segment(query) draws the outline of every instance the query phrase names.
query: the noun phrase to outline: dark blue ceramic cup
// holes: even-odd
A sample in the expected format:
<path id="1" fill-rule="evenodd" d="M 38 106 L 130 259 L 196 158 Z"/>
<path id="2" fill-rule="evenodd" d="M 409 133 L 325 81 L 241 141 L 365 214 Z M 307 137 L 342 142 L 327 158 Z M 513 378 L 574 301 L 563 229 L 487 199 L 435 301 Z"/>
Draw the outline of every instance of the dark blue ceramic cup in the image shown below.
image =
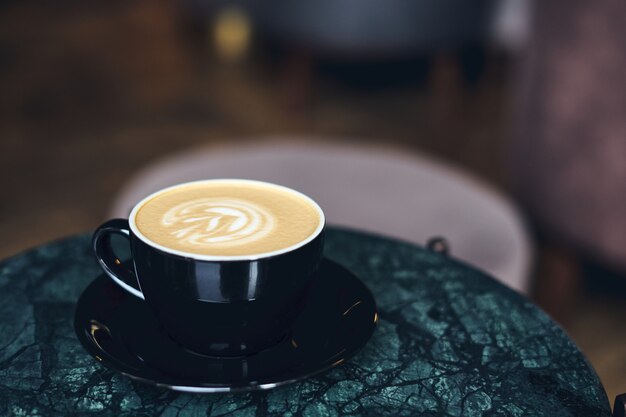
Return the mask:
<path id="1" fill-rule="evenodd" d="M 308 291 L 314 282 L 322 255 L 324 236 L 324 215 L 318 205 L 311 200 L 319 210 L 320 224 L 314 234 L 298 244 L 281 251 L 252 256 L 223 257 L 182 254 L 152 242 L 140 233 L 133 220 L 141 201 L 132 212 L 129 219 L 113 219 L 101 225 L 93 234 L 93 246 L 96 257 L 104 271 L 121 287 L 148 304 L 166 332 L 183 347 L 201 354 L 213 356 L 242 356 L 252 354 L 279 342 L 288 334 L 291 325 L 301 310 Z M 112 249 L 110 237 L 114 234 L 121 235 L 129 239 L 132 256 L 132 267 L 121 262 Z"/>

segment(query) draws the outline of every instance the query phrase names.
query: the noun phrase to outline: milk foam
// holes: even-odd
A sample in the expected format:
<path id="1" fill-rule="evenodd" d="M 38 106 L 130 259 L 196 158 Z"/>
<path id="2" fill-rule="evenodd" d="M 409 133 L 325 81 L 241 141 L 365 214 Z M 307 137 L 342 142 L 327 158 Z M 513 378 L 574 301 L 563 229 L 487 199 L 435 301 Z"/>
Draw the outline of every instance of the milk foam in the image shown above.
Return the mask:
<path id="1" fill-rule="evenodd" d="M 129 220 L 133 233 L 158 249 L 183 256 L 192 256 L 199 259 L 220 258 L 245 258 L 277 254 L 303 245 L 320 233 L 324 225 L 323 213 L 317 204 L 306 196 L 293 190 L 273 184 L 247 180 L 225 180 L 200 181 L 177 185 L 157 192 L 145 198 L 132 211 Z"/>
<path id="2" fill-rule="evenodd" d="M 271 232 L 276 221 L 271 214 L 260 206 L 251 202 L 237 199 L 213 198 L 200 198 L 183 203 L 173 207 L 164 214 L 161 220 L 162 224 L 176 240 L 179 244 L 190 244 L 195 246 L 228 245 L 247 244 L 265 237 Z"/>

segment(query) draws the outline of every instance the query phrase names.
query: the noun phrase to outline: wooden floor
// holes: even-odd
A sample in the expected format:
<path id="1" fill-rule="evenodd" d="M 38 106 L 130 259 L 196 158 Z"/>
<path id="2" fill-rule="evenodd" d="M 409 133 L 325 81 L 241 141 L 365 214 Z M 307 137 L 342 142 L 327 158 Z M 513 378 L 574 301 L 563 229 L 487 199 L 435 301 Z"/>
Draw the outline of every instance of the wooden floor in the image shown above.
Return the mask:
<path id="1" fill-rule="evenodd" d="M 24 3 L 9 2 L 0 7 L 0 184 L 3 193 L 0 205 L 0 259 L 53 239 L 94 229 L 104 218 L 112 198 L 129 177 L 146 164 L 192 146 L 257 141 L 269 135 L 314 135 L 355 144 L 382 144 L 412 152 L 425 152 L 462 166 L 506 192 L 506 126 L 511 66 L 495 55 L 489 55 L 482 79 L 477 84 L 465 83 L 453 54 L 440 53 L 435 57 L 418 57 L 382 67 L 368 62 L 322 60 L 298 69 L 298 61 L 283 51 L 268 53 L 266 45 L 252 44 L 252 50 L 240 63 L 222 61 L 206 35 L 194 36 L 180 12 L 168 2 L 91 2 L 87 4 L 69 1 L 62 7 L 53 2 Z M 587 354 L 603 380 L 610 398 L 626 389 L 626 336 L 620 330 L 620 320 L 626 312 L 625 298 L 607 295 L 612 292 L 597 288 L 585 292 L 569 322 L 568 331 Z"/>

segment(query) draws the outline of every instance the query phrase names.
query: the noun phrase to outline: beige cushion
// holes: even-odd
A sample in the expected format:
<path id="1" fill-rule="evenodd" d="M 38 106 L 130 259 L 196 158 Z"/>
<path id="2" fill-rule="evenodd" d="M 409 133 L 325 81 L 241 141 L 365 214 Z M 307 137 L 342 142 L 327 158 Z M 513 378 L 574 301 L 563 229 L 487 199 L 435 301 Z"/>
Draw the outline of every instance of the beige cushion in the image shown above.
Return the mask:
<path id="1" fill-rule="evenodd" d="M 286 144 L 278 142 L 216 149 L 194 149 L 148 166 L 131 179 L 120 193 L 111 210 L 113 217 L 127 217 L 134 204 L 146 195 L 163 187 L 191 180 L 214 178 L 245 178 L 263 180 L 285 185 L 306 193 L 318 202 L 324 210 L 329 223 L 351 227 L 423 244 L 432 236 L 445 236 L 450 242 L 452 255 L 484 269 L 512 288 L 525 292 L 530 288 L 528 277 L 531 251 L 528 237 L 519 215 L 509 200 L 475 179 L 452 167 L 419 155 L 372 149 L 316 143 Z"/>

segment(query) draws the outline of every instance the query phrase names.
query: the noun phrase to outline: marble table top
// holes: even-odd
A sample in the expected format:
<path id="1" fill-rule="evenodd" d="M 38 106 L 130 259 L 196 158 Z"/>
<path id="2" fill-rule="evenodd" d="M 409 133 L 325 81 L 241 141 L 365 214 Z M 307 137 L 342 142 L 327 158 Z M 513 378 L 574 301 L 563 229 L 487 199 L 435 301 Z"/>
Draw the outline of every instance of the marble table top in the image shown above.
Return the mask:
<path id="1" fill-rule="evenodd" d="M 80 293 L 101 272 L 91 252 L 89 235 L 83 235 L 42 246 L 0 262 L 0 415 L 24 416 L 75 415 L 130 416 L 190 416 L 223 415 L 252 416 L 491 416 L 611 416 L 607 396 L 596 374 L 578 348 L 553 321 L 528 300 L 471 267 L 416 246 L 358 232 L 329 228 L 325 255 L 354 271 L 373 292 L 379 307 L 379 325 L 367 346 L 346 364 L 310 380 L 264 392 L 222 395 L 197 395 L 180 393 L 141 384 L 101 366 L 83 350 L 73 331 L 73 312 Z"/>

